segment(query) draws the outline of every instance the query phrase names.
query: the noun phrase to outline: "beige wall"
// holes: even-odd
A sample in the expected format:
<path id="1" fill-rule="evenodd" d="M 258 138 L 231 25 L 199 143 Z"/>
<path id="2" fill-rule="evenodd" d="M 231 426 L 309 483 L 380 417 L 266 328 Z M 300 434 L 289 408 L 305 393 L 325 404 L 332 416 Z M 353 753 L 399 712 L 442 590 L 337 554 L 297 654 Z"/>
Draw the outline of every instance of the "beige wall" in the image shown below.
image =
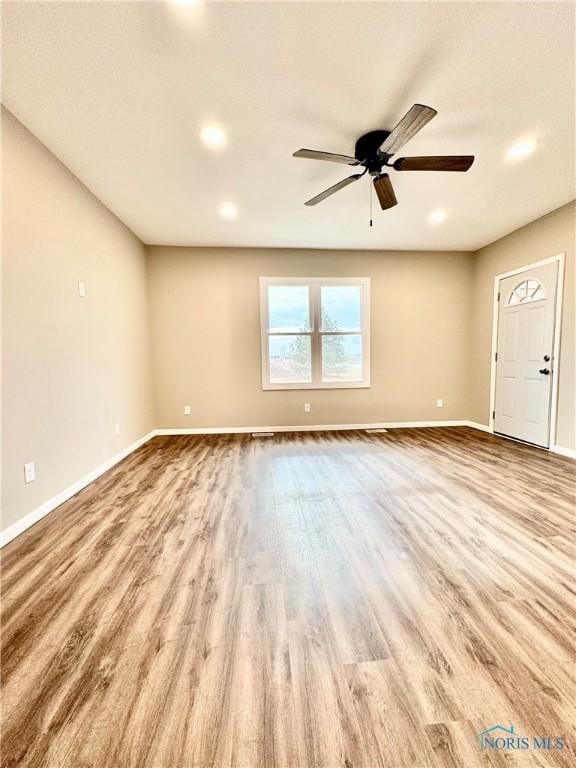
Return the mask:
<path id="1" fill-rule="evenodd" d="M 469 419 L 488 425 L 489 417 L 492 313 L 494 277 L 499 274 L 563 252 L 566 252 L 566 263 L 559 374 L 559 394 L 556 444 L 565 448 L 576 449 L 576 393 L 575 370 L 576 337 L 575 330 L 575 251 L 576 203 L 572 202 L 483 248 L 476 255 L 473 298 L 472 351 L 473 362 L 471 380 Z"/>
<path id="2" fill-rule="evenodd" d="M 150 300 L 153 323 L 153 351 L 159 428 L 367 423 L 396 421 L 462 419 L 467 417 L 467 384 L 473 256 L 467 253 L 373 252 L 153 247 L 148 248 Z M 372 385 L 371 389 L 261 391 L 260 357 L 259 276 L 287 276 L 368 276 L 372 278 Z M 184 403 L 192 406 L 192 416 L 183 416 Z M 444 409 L 436 409 L 436 398 L 444 398 Z M 304 413 L 304 401 L 312 404 L 312 413 Z"/>
<path id="3" fill-rule="evenodd" d="M 145 252 L 140 241 L 7 111 L 3 110 L 2 158 L 3 162 L 3 400 L 3 528 L 7 527 L 151 430 L 154 425 L 149 349 Z M 36 463 L 37 481 L 24 485 L 22 465 L 30 460 Z M 86 281 L 87 297 L 79 298 L 77 280 Z M 121 422 L 121 435 L 115 436 L 114 422 Z"/>

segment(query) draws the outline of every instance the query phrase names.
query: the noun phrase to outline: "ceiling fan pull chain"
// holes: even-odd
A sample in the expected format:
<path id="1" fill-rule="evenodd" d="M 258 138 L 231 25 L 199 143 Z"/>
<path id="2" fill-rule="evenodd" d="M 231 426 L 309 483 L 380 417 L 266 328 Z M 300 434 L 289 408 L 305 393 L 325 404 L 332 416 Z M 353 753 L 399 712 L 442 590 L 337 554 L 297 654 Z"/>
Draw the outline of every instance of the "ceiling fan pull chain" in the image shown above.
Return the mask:
<path id="1" fill-rule="evenodd" d="M 372 208 L 372 198 L 373 200 L 372 191 L 372 184 L 369 185 L 370 205 L 370 227 L 374 226 L 373 225 Z"/>

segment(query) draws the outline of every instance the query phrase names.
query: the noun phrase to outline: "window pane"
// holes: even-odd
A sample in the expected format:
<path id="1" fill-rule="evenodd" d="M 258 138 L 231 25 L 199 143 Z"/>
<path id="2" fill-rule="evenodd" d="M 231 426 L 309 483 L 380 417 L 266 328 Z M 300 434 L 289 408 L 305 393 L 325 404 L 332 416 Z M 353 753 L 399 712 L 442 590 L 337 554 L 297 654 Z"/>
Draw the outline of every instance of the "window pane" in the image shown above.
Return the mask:
<path id="1" fill-rule="evenodd" d="M 322 336 L 322 381 L 362 381 L 362 335 L 335 335 L 330 334 Z"/>
<path id="2" fill-rule="evenodd" d="M 321 330 L 329 332 L 334 331 L 361 331 L 361 286 L 321 286 Z"/>
<path id="3" fill-rule="evenodd" d="M 293 285 L 295 286 L 268 286 L 269 314 L 269 331 L 274 332 L 296 332 L 310 330 L 309 291 L 308 286 Z"/>
<path id="4" fill-rule="evenodd" d="M 311 338 L 307 335 L 290 335 L 276 336 L 270 335 L 269 340 L 269 367 L 270 383 L 311 382 Z"/>

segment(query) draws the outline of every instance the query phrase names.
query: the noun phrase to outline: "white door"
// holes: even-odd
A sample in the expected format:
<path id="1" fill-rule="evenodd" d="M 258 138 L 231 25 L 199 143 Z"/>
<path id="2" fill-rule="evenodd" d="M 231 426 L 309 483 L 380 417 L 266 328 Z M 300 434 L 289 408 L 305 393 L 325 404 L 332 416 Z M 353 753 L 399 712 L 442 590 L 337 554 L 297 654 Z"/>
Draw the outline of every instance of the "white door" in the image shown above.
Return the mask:
<path id="1" fill-rule="evenodd" d="M 551 399 L 554 370 L 553 350 L 558 270 L 558 262 L 553 262 L 500 280 L 499 288 L 498 337 L 496 363 L 496 390 L 494 424 L 495 432 L 545 447 L 549 447 Z"/>

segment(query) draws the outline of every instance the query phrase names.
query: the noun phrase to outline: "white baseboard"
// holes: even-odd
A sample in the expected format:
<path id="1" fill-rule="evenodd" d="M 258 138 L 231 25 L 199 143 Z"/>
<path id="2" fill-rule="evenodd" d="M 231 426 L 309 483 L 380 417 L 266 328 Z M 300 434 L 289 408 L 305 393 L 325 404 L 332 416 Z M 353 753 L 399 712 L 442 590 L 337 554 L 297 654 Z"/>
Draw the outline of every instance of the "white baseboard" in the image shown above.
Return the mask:
<path id="1" fill-rule="evenodd" d="M 550 448 L 550 451 L 559 455 L 573 459 L 576 459 L 576 449 L 572 449 L 563 447 L 558 445 L 555 445 Z"/>
<path id="2" fill-rule="evenodd" d="M 0 547 L 2 547 L 36 523 L 50 512 L 73 496 L 142 445 L 156 435 L 155 430 L 147 434 L 120 452 L 44 503 L 20 519 L 0 533 Z"/>
<path id="3" fill-rule="evenodd" d="M 388 422 L 376 423 L 308 425 L 229 427 L 172 428 L 156 429 L 156 435 L 199 435 L 222 434 L 239 434 L 269 432 L 305 432 L 358 430 L 375 429 L 440 427 L 473 426 L 471 422 L 463 420 Z"/>
<path id="4" fill-rule="evenodd" d="M 462 425 L 468 426 L 475 429 L 492 434 L 494 430 L 490 426 L 480 423 L 472 421 L 465 421 Z"/>

